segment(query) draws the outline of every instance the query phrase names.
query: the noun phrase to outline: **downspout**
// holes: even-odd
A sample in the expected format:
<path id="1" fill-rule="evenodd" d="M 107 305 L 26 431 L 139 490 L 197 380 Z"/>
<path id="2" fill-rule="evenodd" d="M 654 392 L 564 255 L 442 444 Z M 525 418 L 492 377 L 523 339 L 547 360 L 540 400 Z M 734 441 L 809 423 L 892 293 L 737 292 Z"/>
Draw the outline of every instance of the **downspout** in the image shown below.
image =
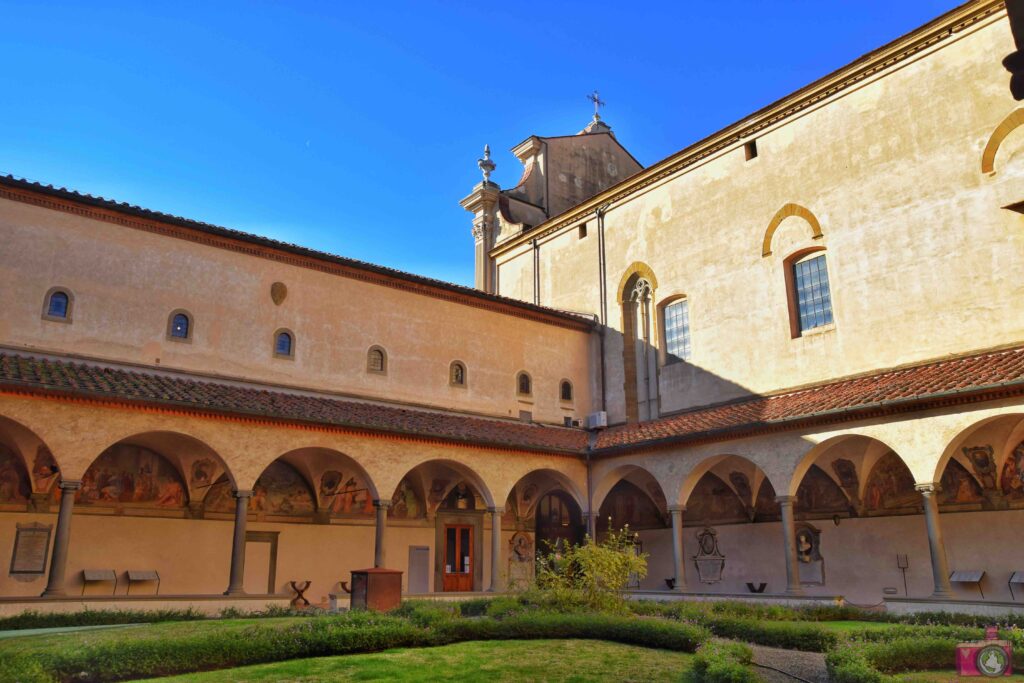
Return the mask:
<path id="1" fill-rule="evenodd" d="M 597 429 L 588 432 L 588 443 L 585 454 L 586 471 L 587 499 L 588 518 L 587 519 L 587 533 L 590 534 L 593 530 L 592 540 L 596 542 L 596 517 L 597 511 L 593 510 L 593 489 L 592 466 L 591 454 L 596 446 L 597 436 Z M 591 529 L 591 520 L 593 520 L 593 529 Z"/>
<path id="2" fill-rule="evenodd" d="M 600 205 L 595 211 L 598 225 L 598 253 L 599 259 L 598 264 L 600 320 L 600 371 L 601 393 L 601 411 L 607 411 L 606 373 L 605 337 L 608 317 L 607 302 L 605 240 L 604 227 L 604 217 L 609 204 Z"/>

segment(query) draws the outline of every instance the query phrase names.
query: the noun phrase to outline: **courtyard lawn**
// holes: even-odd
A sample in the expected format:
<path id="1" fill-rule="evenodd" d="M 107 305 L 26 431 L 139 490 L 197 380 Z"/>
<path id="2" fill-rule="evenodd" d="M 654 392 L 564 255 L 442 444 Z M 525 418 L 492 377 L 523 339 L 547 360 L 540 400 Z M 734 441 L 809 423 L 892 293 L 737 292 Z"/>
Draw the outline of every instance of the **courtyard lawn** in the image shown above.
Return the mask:
<path id="1" fill-rule="evenodd" d="M 898 675 L 899 680 L 917 683 L 961 683 L 966 679 L 962 677 L 958 677 L 955 670 L 947 671 L 935 671 L 925 672 L 903 673 Z M 1006 676 L 988 680 L 997 680 L 1001 683 L 1019 683 L 1024 682 L 1024 675 L 1016 673 L 1010 676 Z M 987 679 L 981 678 L 969 679 L 981 681 Z"/>
<path id="2" fill-rule="evenodd" d="M 694 655 L 591 640 L 534 640 L 530 641 L 479 641 L 429 648 L 387 650 L 379 653 L 305 659 L 151 680 L 184 683 L 232 683 L 236 681 L 271 682 L 286 680 L 290 682 L 335 681 L 536 681 L 630 681 L 679 680 L 690 665 Z"/>

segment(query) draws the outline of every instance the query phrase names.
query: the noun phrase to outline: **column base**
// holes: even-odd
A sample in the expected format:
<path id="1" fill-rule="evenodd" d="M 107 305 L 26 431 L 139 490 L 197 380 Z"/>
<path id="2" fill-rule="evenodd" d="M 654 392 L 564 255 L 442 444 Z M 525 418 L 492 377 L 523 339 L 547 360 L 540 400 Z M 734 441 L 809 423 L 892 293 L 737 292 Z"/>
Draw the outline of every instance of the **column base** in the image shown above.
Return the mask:
<path id="1" fill-rule="evenodd" d="M 47 588 L 41 595 L 40 597 L 65 597 L 67 594 L 65 590 L 61 589 L 51 589 Z"/>
<path id="2" fill-rule="evenodd" d="M 240 588 L 234 589 L 230 588 L 224 592 L 224 596 L 243 596 L 247 595 L 246 591 Z"/>
<path id="3" fill-rule="evenodd" d="M 943 590 L 935 590 L 929 597 L 929 599 L 940 600 L 954 600 L 958 599 L 955 594 L 951 591 Z"/>
<path id="4" fill-rule="evenodd" d="M 805 595 L 803 589 L 794 589 L 788 588 L 784 593 L 784 595 L 788 596 L 801 597 Z"/>

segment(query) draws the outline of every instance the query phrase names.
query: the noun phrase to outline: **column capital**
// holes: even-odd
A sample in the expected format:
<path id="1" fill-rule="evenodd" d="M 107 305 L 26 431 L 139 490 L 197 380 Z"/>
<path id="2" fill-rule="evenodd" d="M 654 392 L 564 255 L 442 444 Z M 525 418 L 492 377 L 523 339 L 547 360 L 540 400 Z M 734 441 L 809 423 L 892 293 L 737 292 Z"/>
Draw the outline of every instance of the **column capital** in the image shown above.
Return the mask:
<path id="1" fill-rule="evenodd" d="M 685 505 L 668 505 L 667 509 L 669 513 L 677 513 L 675 512 L 681 513 L 685 511 L 686 507 Z"/>
<path id="2" fill-rule="evenodd" d="M 931 482 L 929 483 L 921 483 L 915 484 L 915 489 L 923 495 L 930 495 L 939 492 L 939 484 L 936 482 Z"/>
<path id="3" fill-rule="evenodd" d="M 63 491 L 76 491 L 80 489 L 82 485 L 82 480 L 66 480 L 62 479 L 58 484 L 58 487 Z"/>
<path id="4" fill-rule="evenodd" d="M 505 506 L 487 506 L 487 513 L 498 514 L 504 514 L 505 510 Z"/>
<path id="5" fill-rule="evenodd" d="M 793 505 L 796 501 L 797 496 L 787 495 L 781 496 L 776 496 L 775 501 L 781 505 Z"/>
<path id="6" fill-rule="evenodd" d="M 392 500 L 374 500 L 372 505 L 376 508 L 381 509 L 386 509 L 390 508 L 392 504 Z"/>
<path id="7" fill-rule="evenodd" d="M 242 498 L 252 498 L 252 490 L 242 489 L 236 489 L 232 491 L 233 496 L 237 499 Z"/>
<path id="8" fill-rule="evenodd" d="M 585 517 L 591 518 L 596 518 L 600 516 L 600 515 L 599 511 L 585 511 L 581 514 Z"/>

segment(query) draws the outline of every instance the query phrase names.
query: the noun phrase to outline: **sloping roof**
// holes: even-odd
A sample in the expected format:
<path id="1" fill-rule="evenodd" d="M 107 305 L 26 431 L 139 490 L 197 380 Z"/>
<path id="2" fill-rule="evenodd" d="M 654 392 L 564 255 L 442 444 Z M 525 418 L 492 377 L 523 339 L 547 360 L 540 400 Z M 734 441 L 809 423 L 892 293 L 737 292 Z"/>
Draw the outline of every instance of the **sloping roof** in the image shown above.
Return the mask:
<path id="1" fill-rule="evenodd" d="M 48 394 L 95 398 L 101 400 L 156 405 L 196 411 L 347 428 L 357 430 L 535 451 L 582 453 L 588 436 L 581 430 L 386 405 L 307 394 L 220 383 L 166 374 L 154 374 L 138 371 L 0 352 L 0 388 L 17 389 Z"/>
<path id="2" fill-rule="evenodd" d="M 820 384 L 798 390 L 697 409 L 653 421 L 611 428 L 598 434 L 596 451 L 605 452 L 708 439 L 740 436 L 773 428 L 795 429 L 797 422 L 824 423 L 864 418 L 872 411 L 917 410 L 947 402 L 982 400 L 999 395 L 1024 394 L 1024 347 L 1009 349 L 938 361 Z"/>
<path id="3" fill-rule="evenodd" d="M 326 426 L 432 440 L 582 456 L 587 452 L 589 435 L 583 430 L 331 397 L 313 393 L 297 393 L 249 385 L 219 383 L 171 373 L 160 374 L 0 351 L 0 389 L 183 409 L 193 411 Z M 908 412 L 949 404 L 974 402 L 1024 394 L 1024 346 L 927 363 L 825 383 L 773 395 L 755 397 L 720 405 L 700 408 L 648 422 L 613 427 L 598 433 L 592 451 L 596 457 L 703 441 L 724 440 L 757 433 L 795 429 L 802 426 L 864 419 L 881 413 Z"/>
<path id="4" fill-rule="evenodd" d="M 0 175 L 0 186 L 55 198 L 139 218 L 197 231 L 205 234 L 255 245 L 394 279 L 436 290 L 441 290 L 455 294 L 465 300 L 475 300 L 484 304 L 490 303 L 493 310 L 514 309 L 530 314 L 537 320 L 556 319 L 576 327 L 587 328 L 594 326 L 593 320 L 588 316 L 550 308 L 486 292 L 469 287 L 410 273 L 237 230 L 161 212 L 61 187 L 55 187 L 9 175 Z"/>

